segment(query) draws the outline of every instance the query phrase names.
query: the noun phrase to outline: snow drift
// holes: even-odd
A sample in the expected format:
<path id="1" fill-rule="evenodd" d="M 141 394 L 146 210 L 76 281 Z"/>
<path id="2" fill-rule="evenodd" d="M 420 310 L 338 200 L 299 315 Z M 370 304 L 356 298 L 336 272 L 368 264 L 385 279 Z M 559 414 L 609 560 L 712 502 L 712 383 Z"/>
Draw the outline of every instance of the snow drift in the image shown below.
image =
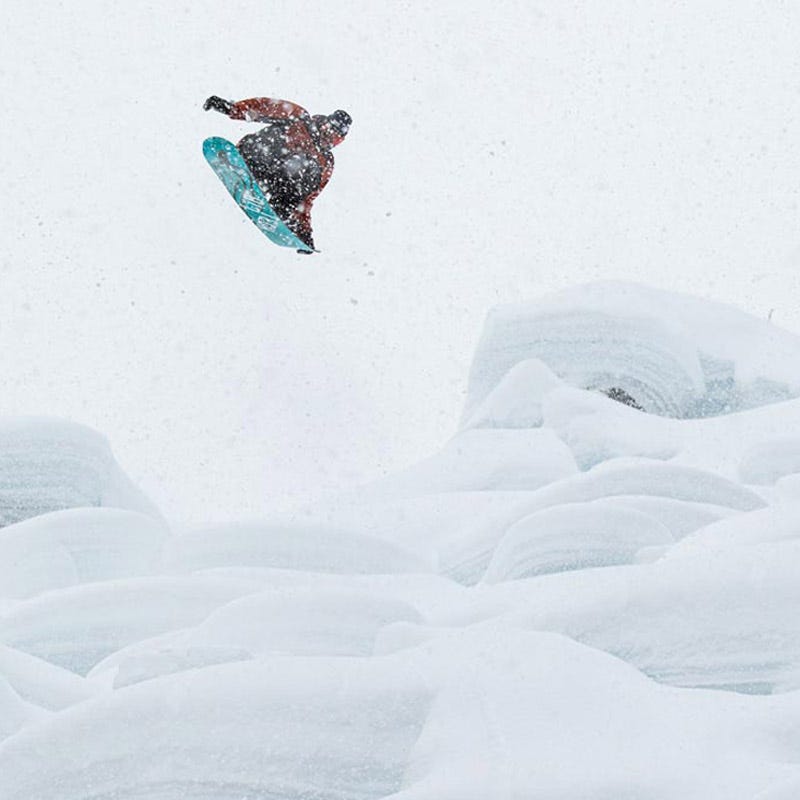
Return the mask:
<path id="1" fill-rule="evenodd" d="M 0 791 L 4 800 L 132 798 L 427 800 L 543 797 L 761 800 L 793 798 L 800 783 L 800 433 L 800 339 L 763 321 L 702 300 L 621 284 L 598 284 L 492 313 L 475 357 L 461 429 L 437 455 L 374 484 L 275 518 L 174 532 L 125 483 L 100 437 L 70 428 L 7 423 L 0 444 L 7 527 L 0 531 Z"/>
<path id="2" fill-rule="evenodd" d="M 133 485 L 118 466 L 104 437 L 85 427 L 64 421 L 44 418 L 10 418 L 0 422 L 0 527 L 45 513 L 69 508 L 106 506 L 127 509 L 157 516 L 157 510 Z"/>
<path id="3" fill-rule="evenodd" d="M 502 386 L 496 402 L 501 403 L 509 388 L 500 385 L 514 366 L 534 358 L 542 362 L 569 385 L 589 389 L 622 388 L 648 412 L 679 418 L 709 417 L 800 396 L 800 378 L 795 367 L 800 355 L 800 338 L 769 324 L 724 305 L 627 283 L 601 282 L 558 293 L 534 304 L 500 307 L 490 314 L 471 369 L 465 421 L 495 388 Z"/>

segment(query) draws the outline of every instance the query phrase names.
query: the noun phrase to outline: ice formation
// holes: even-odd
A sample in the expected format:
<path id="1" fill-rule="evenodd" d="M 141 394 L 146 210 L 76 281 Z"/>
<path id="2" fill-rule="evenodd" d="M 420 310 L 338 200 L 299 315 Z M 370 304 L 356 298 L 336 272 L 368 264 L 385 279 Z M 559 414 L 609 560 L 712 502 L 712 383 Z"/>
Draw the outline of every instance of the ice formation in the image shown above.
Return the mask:
<path id="1" fill-rule="evenodd" d="M 106 439 L 88 428 L 59 420 L 30 417 L 0 420 L 0 527 L 48 512 L 71 508 L 109 506 L 158 515 L 156 509 L 133 485 L 117 465 Z"/>
<path id="2" fill-rule="evenodd" d="M 472 366 L 465 418 L 471 417 L 480 403 L 500 385 L 514 365 L 537 358 L 570 386 L 592 389 L 622 388 L 650 413 L 681 418 L 714 416 L 800 396 L 800 379 L 795 368 L 800 339 L 765 320 L 759 320 L 729 307 L 695 298 L 618 282 L 599 282 L 575 289 L 566 290 L 533 304 L 497 308 L 490 314 Z"/>
<path id="3" fill-rule="evenodd" d="M 247 800 L 437 800 L 635 798 L 699 800 L 789 800 L 800 788 L 800 338 L 730 308 L 627 284 L 596 284 L 491 314 L 475 357 L 461 429 L 437 454 L 395 476 L 280 517 L 174 532 L 123 477 L 101 437 L 52 421 L 6 421 L 0 431 L 0 687 L 0 798 L 11 800 L 183 799 Z"/>

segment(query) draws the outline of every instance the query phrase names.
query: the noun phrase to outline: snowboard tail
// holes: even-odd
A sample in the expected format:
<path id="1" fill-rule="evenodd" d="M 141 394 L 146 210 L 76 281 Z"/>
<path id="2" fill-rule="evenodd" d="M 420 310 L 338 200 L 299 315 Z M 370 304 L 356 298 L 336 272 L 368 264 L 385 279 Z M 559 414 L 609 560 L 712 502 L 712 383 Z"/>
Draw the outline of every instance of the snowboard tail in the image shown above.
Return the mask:
<path id="1" fill-rule="evenodd" d="M 204 157 L 240 208 L 271 241 L 278 245 L 308 252 L 315 252 L 312 248 L 300 240 L 274 211 L 235 145 L 221 137 L 209 137 L 203 143 Z"/>

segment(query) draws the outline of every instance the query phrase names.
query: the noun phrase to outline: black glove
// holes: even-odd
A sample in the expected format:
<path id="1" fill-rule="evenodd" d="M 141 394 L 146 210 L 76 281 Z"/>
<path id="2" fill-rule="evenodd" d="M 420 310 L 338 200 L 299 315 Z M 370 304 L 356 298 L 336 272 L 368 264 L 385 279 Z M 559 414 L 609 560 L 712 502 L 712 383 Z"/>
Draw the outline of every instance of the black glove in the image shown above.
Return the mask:
<path id="1" fill-rule="evenodd" d="M 227 115 L 229 115 L 233 107 L 233 103 L 217 96 L 211 96 L 203 103 L 203 109 L 207 111 L 211 109 Z"/>
<path id="2" fill-rule="evenodd" d="M 304 254 L 308 255 L 313 254 L 313 251 L 307 250 L 298 249 L 296 250 L 297 254 Z"/>

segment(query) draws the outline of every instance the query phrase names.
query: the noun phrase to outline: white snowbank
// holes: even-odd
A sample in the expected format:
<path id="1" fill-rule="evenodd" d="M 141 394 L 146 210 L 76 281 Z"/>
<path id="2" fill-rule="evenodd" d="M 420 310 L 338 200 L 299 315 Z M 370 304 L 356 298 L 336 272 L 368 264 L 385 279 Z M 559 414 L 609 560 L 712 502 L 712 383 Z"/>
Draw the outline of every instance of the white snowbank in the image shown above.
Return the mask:
<path id="1" fill-rule="evenodd" d="M 752 484 L 773 484 L 782 477 L 800 472 L 800 438 L 795 436 L 758 442 L 752 446 L 743 454 L 739 469 L 739 475 L 742 482 Z"/>
<path id="2" fill-rule="evenodd" d="M 0 529 L 0 595 L 16 598 L 29 597 L 47 590 L 88 582 L 152 574 L 159 563 L 162 547 L 169 533 L 164 523 L 141 513 L 108 508 L 74 509 L 49 513 Z"/>
<path id="3" fill-rule="evenodd" d="M 111 679 L 115 688 L 183 670 L 270 655 L 326 656 L 364 656 L 372 654 L 376 636 L 383 627 L 401 621 L 418 624 L 423 619 L 412 606 L 374 592 L 322 588 L 309 585 L 302 588 L 273 589 L 236 600 L 220 608 L 194 628 L 164 635 L 126 647 L 100 662 L 88 677 L 106 683 Z"/>
<path id="4" fill-rule="evenodd" d="M 491 798 L 675 798 L 694 800 L 750 798 L 773 779 L 798 772 L 797 764 L 780 759 L 798 745 L 797 731 L 784 727 L 799 716 L 800 696 L 780 704 L 769 698 L 749 698 L 722 693 L 695 691 L 690 693 L 656 685 L 624 663 L 562 637 L 484 627 L 445 635 L 429 644 L 431 667 L 440 689 L 412 755 L 407 789 L 396 796 L 398 800 L 478 800 Z"/>
<path id="5" fill-rule="evenodd" d="M 127 509 L 158 517 L 157 509 L 127 478 L 114 459 L 106 439 L 89 428 L 61 420 L 31 417 L 27 418 L 4 418 L 0 420 L 0 527 L 48 512 L 69 508 L 107 506 Z"/>
<path id="6" fill-rule="evenodd" d="M 60 800 L 83 800 L 88 797 L 228 798 L 379 798 L 391 796 L 405 799 L 527 797 L 533 789 L 546 797 L 668 797 L 745 800 L 771 784 L 800 776 L 800 768 L 785 756 L 799 745 L 796 722 L 800 717 L 800 695 L 752 698 L 723 692 L 687 691 L 657 685 L 621 661 L 560 636 L 486 624 L 459 631 L 432 632 L 426 643 L 379 658 L 275 657 L 190 671 L 110 692 L 38 725 L 31 725 L 0 746 L 0 771 L 8 800 L 49 800 L 56 786 Z"/>
<path id="7" fill-rule="evenodd" d="M 0 782 L 5 800 L 51 800 L 56 786 L 59 800 L 84 800 L 89 797 L 125 798 L 144 797 L 172 800 L 201 797 L 218 800 L 285 798 L 380 798 L 398 790 L 429 707 L 430 689 L 425 678 L 402 663 L 373 659 L 329 658 L 279 658 L 205 668 L 147 682 L 109 693 L 64 712 L 43 725 L 28 727 L 0 747 Z"/>
<path id="8" fill-rule="evenodd" d="M 549 430 L 528 429 L 514 430 L 490 429 L 476 429 L 462 432 L 451 439 L 439 453 L 421 462 L 410 469 L 371 485 L 370 492 L 385 496 L 415 496 L 432 493 L 480 491 L 516 491 L 533 490 L 577 471 L 574 458 L 568 447 Z"/>
<path id="9" fill-rule="evenodd" d="M 185 572 L 223 566 L 242 566 L 271 567 L 322 572 L 359 573 L 388 573 L 424 571 L 428 568 L 422 560 L 392 544 L 377 538 L 325 525 L 301 524 L 289 520 L 282 522 L 227 525 L 193 531 L 172 539 L 166 544 L 164 552 L 164 565 L 167 570 Z"/>
<path id="10" fill-rule="evenodd" d="M 538 359 L 525 359 L 514 364 L 502 378 L 498 384 L 475 409 L 464 423 L 462 428 L 531 428 L 540 426 L 543 422 L 542 409 L 542 400 L 546 394 L 562 385 L 562 381 L 554 374 L 548 366 Z"/>
<path id="11" fill-rule="evenodd" d="M 625 660 L 656 680 L 678 686 L 720 688 L 749 693 L 769 693 L 800 688 L 800 618 L 795 614 L 800 595 L 797 571 L 800 560 L 800 540 L 726 549 L 700 548 L 676 553 L 653 563 L 624 567 L 575 571 L 505 584 L 506 592 L 483 598 L 495 614 L 500 596 L 511 604 L 505 608 L 518 610 L 529 629 L 556 631 Z"/>
<path id="12" fill-rule="evenodd" d="M 2 674 L 0 674 L 0 742 L 32 722 L 43 717 L 44 713 L 22 700 Z"/>
<path id="13" fill-rule="evenodd" d="M 47 710 L 57 711 L 88 699 L 96 689 L 84 679 L 74 673 L 18 650 L 0 644 L 0 677 L 7 681 L 20 698 L 31 704 Z"/>
<path id="14" fill-rule="evenodd" d="M 80 674 L 84 675 L 104 657 L 132 642 L 200 621 L 214 609 L 256 588 L 252 583 L 216 578 L 151 577 L 85 584 L 58 591 L 49 592 L 19 604 L 0 618 L 0 642 Z"/>
<path id="15" fill-rule="evenodd" d="M 687 502 L 711 504 L 741 511 L 753 510 L 764 506 L 765 502 L 760 496 L 748 489 L 709 471 L 643 458 L 617 458 L 601 464 L 591 470 L 543 488 L 532 497 L 532 504 L 540 508 L 568 502 L 583 502 L 604 497 L 640 495 L 654 497 L 666 497 Z"/>
<path id="16" fill-rule="evenodd" d="M 244 524 L 223 524 L 175 535 L 144 509 L 76 508 L 48 513 L 0 529 L 0 740 L 0 798 L 12 800 L 114 798 L 300 800 L 483 800 L 487 798 L 787 800 L 800 784 L 800 459 L 797 338 L 729 309 L 635 287 L 588 287 L 493 315 L 476 358 L 464 427 L 440 452 L 396 475 L 281 517 Z M 31 514 L 43 479 L 71 488 L 67 504 L 87 505 L 86 458 L 65 459 L 56 441 L 50 466 L 14 490 Z M 634 409 L 595 390 L 621 388 L 653 414 Z"/>
<path id="17" fill-rule="evenodd" d="M 617 564 L 632 563 L 642 548 L 672 544 L 673 538 L 668 528 L 652 516 L 636 510 L 621 508 L 602 499 L 586 503 L 564 504 L 528 515 L 510 527 L 496 548 L 484 579 L 490 582 L 520 578 L 556 572 Z"/>
<path id="18" fill-rule="evenodd" d="M 570 385 L 580 388 L 601 389 L 622 388 L 649 412 L 674 417 L 706 417 L 800 396 L 800 377 L 795 366 L 800 358 L 800 338 L 726 305 L 622 282 L 600 282 L 558 292 L 535 303 L 496 308 L 489 316 L 472 365 L 464 418 L 465 423 L 517 363 L 537 358 Z"/>
<path id="19" fill-rule="evenodd" d="M 323 504 L 308 511 L 311 518 L 319 518 L 390 541 L 421 554 L 428 563 L 437 564 L 440 571 L 457 571 L 465 552 L 473 550 L 484 551 L 493 547 L 506 529 L 493 523 L 498 519 L 504 520 L 509 508 L 520 506 L 533 492 L 487 491 L 435 493 L 409 497 L 386 496 L 372 491 Z"/>

